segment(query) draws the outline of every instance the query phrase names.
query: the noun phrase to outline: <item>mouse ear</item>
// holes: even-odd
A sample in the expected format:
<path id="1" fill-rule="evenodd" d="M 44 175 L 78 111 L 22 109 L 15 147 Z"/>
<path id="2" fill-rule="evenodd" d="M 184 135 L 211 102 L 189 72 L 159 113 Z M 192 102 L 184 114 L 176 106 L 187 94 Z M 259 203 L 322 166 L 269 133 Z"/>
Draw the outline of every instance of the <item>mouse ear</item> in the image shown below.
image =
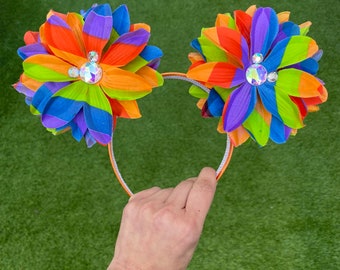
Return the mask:
<path id="1" fill-rule="evenodd" d="M 290 12 L 285 11 L 277 14 L 271 7 L 258 8 L 251 6 L 247 11 L 234 11 L 234 18 L 228 13 L 218 15 L 213 27 L 203 28 L 200 36 L 193 41 L 192 46 L 198 52 L 189 54 L 191 65 L 187 72 L 187 77 L 198 81 L 211 90 L 207 97 L 199 97 L 199 107 L 205 117 L 215 117 L 220 118 L 218 130 L 223 133 L 227 133 L 235 147 L 240 145 L 250 138 L 256 141 L 260 146 L 264 146 L 271 140 L 276 143 L 285 143 L 290 135 L 295 135 L 297 130 L 305 126 L 303 121 L 309 112 L 318 111 L 317 106 L 327 100 L 327 91 L 322 81 L 315 76 L 319 67 L 318 63 L 322 54 L 315 40 L 307 36 L 311 23 L 307 22 L 299 25 L 289 21 Z M 219 109 L 219 113 L 208 113 L 216 111 L 216 103 L 211 100 L 218 100 L 223 102 L 223 110 Z M 196 92 L 191 90 L 194 96 L 198 96 Z M 221 99 L 215 98 L 217 93 Z"/>
<path id="2" fill-rule="evenodd" d="M 73 137 L 79 142 L 83 137 L 90 148 L 95 142 L 105 146 L 111 141 L 114 127 L 113 121 L 116 117 L 133 118 L 141 117 L 136 100 L 152 92 L 152 89 L 163 85 L 163 78 L 157 70 L 163 52 L 157 47 L 148 44 L 150 36 L 150 27 L 143 23 L 131 25 L 128 11 L 125 5 L 120 6 L 112 12 L 110 4 L 96 5 L 80 13 L 70 12 L 66 14 L 50 11 L 47 16 L 47 20 L 40 27 L 38 32 L 27 31 L 24 38 L 26 45 L 18 49 L 18 54 L 23 60 L 23 74 L 14 86 L 17 91 L 26 95 L 26 99 L 32 113 L 41 117 L 42 123 L 46 128 L 54 134 L 61 134 L 71 129 Z"/>

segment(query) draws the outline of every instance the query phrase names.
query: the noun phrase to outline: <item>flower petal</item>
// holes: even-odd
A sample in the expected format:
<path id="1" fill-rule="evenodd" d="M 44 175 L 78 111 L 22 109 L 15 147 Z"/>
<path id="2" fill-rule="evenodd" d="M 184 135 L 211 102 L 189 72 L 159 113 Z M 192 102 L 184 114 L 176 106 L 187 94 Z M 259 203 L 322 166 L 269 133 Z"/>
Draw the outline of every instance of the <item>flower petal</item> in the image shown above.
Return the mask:
<path id="1" fill-rule="evenodd" d="M 109 4 L 102 4 L 104 5 L 99 5 L 94 8 L 87 16 L 84 24 L 83 31 L 83 37 L 86 50 L 86 53 L 93 51 L 97 52 L 101 56 L 102 51 L 106 44 L 110 38 L 111 33 L 112 29 L 112 13 L 111 8 Z"/>
<path id="2" fill-rule="evenodd" d="M 136 72 L 138 70 L 142 67 L 147 65 L 151 62 L 163 56 L 163 52 L 158 47 L 150 45 L 147 45 L 139 55 L 132 61 L 131 62 L 124 66 L 124 70 L 128 70 L 132 72 Z"/>
<path id="3" fill-rule="evenodd" d="M 218 46 L 217 46 L 210 40 L 206 37 L 202 36 L 197 39 L 196 40 L 197 44 L 192 43 L 193 47 L 197 49 L 198 47 L 198 51 L 203 55 L 204 55 L 205 60 L 209 62 L 217 62 L 215 61 L 222 62 L 234 62 L 233 58 L 228 57 L 228 53 L 224 50 Z M 238 65 L 238 62 L 236 62 L 236 65 Z"/>
<path id="4" fill-rule="evenodd" d="M 225 13 L 227 14 L 218 14 L 215 22 L 215 26 L 218 27 L 224 27 L 236 30 L 236 26 L 235 22 L 230 13 Z"/>
<path id="5" fill-rule="evenodd" d="M 116 8 L 112 14 L 113 22 L 113 31 L 115 31 L 117 35 L 117 37 L 129 32 L 130 28 L 130 18 L 127 6 L 124 4 L 125 5 L 120 5 L 117 9 Z"/>
<path id="6" fill-rule="evenodd" d="M 87 102 L 84 106 L 84 113 L 85 119 L 89 132 L 97 142 L 105 145 L 111 141 L 112 133 L 112 127 L 113 121 L 111 107 L 109 102 L 107 98 L 103 93 L 99 86 L 91 85 L 89 88 L 89 93 L 87 97 Z M 96 107 L 89 105 L 92 104 L 100 104 L 100 106 Z"/>
<path id="7" fill-rule="evenodd" d="M 50 128 L 58 128 L 66 125 L 74 119 L 74 118 L 82 108 L 85 103 L 86 97 L 87 89 L 81 87 L 81 82 L 77 82 L 68 85 L 54 94 L 46 105 L 44 110 L 42 114 L 42 122 L 45 127 Z"/>
<path id="8" fill-rule="evenodd" d="M 39 32 L 27 31 L 24 35 L 24 41 L 26 45 L 34 44 L 35 43 L 39 42 Z"/>
<path id="9" fill-rule="evenodd" d="M 278 72 L 278 78 L 275 88 L 280 90 L 288 95 L 297 97 L 308 98 L 313 97 L 317 97 L 321 96 L 319 91 L 319 87 L 323 85 L 317 78 L 310 74 L 301 70 L 290 68 L 288 69 L 283 69 Z"/>
<path id="10" fill-rule="evenodd" d="M 278 33 L 279 29 L 279 24 L 277 16 L 275 12 L 272 8 L 258 8 L 255 13 L 252 21 L 251 34 L 251 55 L 256 53 L 260 53 L 264 56 L 266 56 L 270 48 Z"/>
<path id="11" fill-rule="evenodd" d="M 112 114 L 119 117 L 124 118 L 128 118 L 133 119 L 142 117 L 136 100 L 123 100 L 119 101 L 115 99 L 109 99 L 110 104 L 112 109 Z"/>
<path id="12" fill-rule="evenodd" d="M 245 81 L 245 75 L 243 70 L 238 68 L 233 65 L 227 63 L 219 62 L 210 62 L 200 65 L 196 66 L 188 71 L 187 76 L 192 79 L 202 82 L 208 83 L 214 86 L 218 86 L 228 88 L 234 87 L 240 84 Z"/>
<path id="13" fill-rule="evenodd" d="M 280 120 L 274 116 L 273 116 L 271 121 L 270 128 L 270 139 L 276 143 L 281 144 L 286 142 L 289 137 L 290 134 L 292 129 L 284 125 L 281 120 Z"/>
<path id="14" fill-rule="evenodd" d="M 140 29 L 133 32 L 127 33 L 121 36 L 111 45 L 109 49 L 105 54 L 101 62 L 107 64 L 119 67 L 123 66 L 127 64 L 137 57 L 143 50 L 147 44 L 150 36 L 150 33 L 143 29 Z"/>
<path id="15" fill-rule="evenodd" d="M 248 118 L 244 121 L 243 125 L 251 135 L 256 142 L 262 146 L 266 145 L 267 141 L 268 142 L 270 131 L 271 114 L 267 112 L 261 102 L 260 100 L 258 103 L 257 101 L 255 108 L 251 113 Z"/>
<path id="16" fill-rule="evenodd" d="M 280 68 L 292 65 L 305 60 L 313 56 L 318 50 L 318 46 L 315 41 L 311 38 L 306 36 L 292 36 L 281 41 L 277 43 L 267 58 L 263 63 L 263 64 L 269 72 L 271 71 L 275 71 Z"/>
<path id="17" fill-rule="evenodd" d="M 297 106 L 290 98 L 285 92 L 275 86 L 273 89 L 273 85 L 265 83 L 259 87 L 259 92 L 263 103 L 266 109 L 272 114 L 280 120 L 286 125 L 292 128 L 297 129 L 303 127 L 302 119 L 299 108 Z"/>
<path id="18" fill-rule="evenodd" d="M 246 41 L 242 35 L 238 31 L 223 27 L 215 27 L 211 28 L 203 29 L 203 35 L 213 42 L 222 49 L 224 50 L 232 57 L 241 65 L 245 66 L 247 65 L 249 56 L 248 51 L 248 46 Z"/>
<path id="19" fill-rule="evenodd" d="M 282 24 L 281 24 L 279 28 L 279 32 L 275 40 L 272 45 L 273 46 L 274 46 L 280 41 L 288 37 L 294 36 L 300 34 L 300 30 L 299 26 L 292 22 L 286 22 Z"/>
<path id="20" fill-rule="evenodd" d="M 136 73 L 138 75 L 145 79 L 153 88 L 156 87 L 162 86 L 164 82 L 164 79 L 162 75 L 158 72 L 152 68 L 145 66 L 138 70 Z"/>
<path id="21" fill-rule="evenodd" d="M 104 75 L 100 82 L 102 88 L 109 97 L 120 100 L 133 100 L 142 97 L 151 92 L 153 86 L 149 82 L 142 77 L 134 73 L 117 68 L 110 67 L 104 69 L 105 74 Z"/>
<path id="22" fill-rule="evenodd" d="M 248 132 L 243 126 L 240 126 L 234 130 L 230 132 L 228 132 L 228 135 L 233 145 L 236 147 L 242 144 L 246 141 L 247 141 L 250 136 Z"/>
<path id="23" fill-rule="evenodd" d="M 208 98 L 202 110 L 202 114 L 207 117 L 217 117 L 221 116 L 223 111 L 224 105 L 225 104 L 223 100 L 217 92 L 213 89 L 212 89 L 209 94 Z"/>
<path id="24" fill-rule="evenodd" d="M 35 94 L 32 100 L 32 102 L 30 108 L 32 114 L 34 114 L 38 115 L 42 114 L 46 106 L 50 99 L 53 95 L 55 93 L 69 84 L 69 82 L 63 82 L 57 83 L 51 82 L 47 82 L 41 86 Z"/>
<path id="25" fill-rule="evenodd" d="M 85 52 L 81 48 L 77 38 L 74 34 L 73 30 L 71 28 L 63 19 L 56 15 L 51 15 L 46 22 L 40 29 L 40 34 L 43 43 L 50 47 L 51 49 L 55 48 L 59 51 L 63 51 L 72 54 L 83 57 Z M 68 59 L 63 59 L 66 60 Z"/>
<path id="26" fill-rule="evenodd" d="M 238 10 L 234 11 L 234 16 L 237 27 L 242 35 L 246 40 L 248 45 L 250 44 L 250 33 L 252 22 L 252 17 L 248 14 L 245 12 L 241 10 Z"/>
<path id="27" fill-rule="evenodd" d="M 24 74 L 29 77 L 33 79 L 41 82 L 45 82 L 52 81 L 57 82 L 70 81 L 75 79 L 68 77 L 68 71 L 71 65 L 56 57 L 52 55 L 39 54 L 41 55 L 34 55 L 28 58 L 23 62 Z"/>
<path id="28" fill-rule="evenodd" d="M 244 83 L 237 89 L 232 92 L 229 100 L 226 104 L 227 107 L 224 118 L 224 130 L 229 132 L 235 129 L 241 125 L 248 117 L 254 109 L 256 102 L 256 88 L 247 83 Z"/>
<path id="29" fill-rule="evenodd" d="M 38 54 L 48 54 L 48 53 L 45 47 L 40 43 L 35 43 L 26 46 L 20 47 L 17 52 L 20 57 L 24 60 L 29 57 Z"/>

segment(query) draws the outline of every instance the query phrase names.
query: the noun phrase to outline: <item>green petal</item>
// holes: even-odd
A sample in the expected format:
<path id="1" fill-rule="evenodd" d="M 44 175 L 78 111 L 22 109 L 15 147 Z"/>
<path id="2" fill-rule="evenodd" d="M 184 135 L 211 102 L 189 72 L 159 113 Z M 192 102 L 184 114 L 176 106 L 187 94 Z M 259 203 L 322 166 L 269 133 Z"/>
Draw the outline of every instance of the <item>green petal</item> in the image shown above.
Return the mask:
<path id="1" fill-rule="evenodd" d="M 203 90 L 200 87 L 193 85 L 189 88 L 189 91 L 190 95 L 194 96 L 192 97 L 201 98 L 199 99 L 204 98 L 204 99 L 208 98 L 208 93 Z"/>

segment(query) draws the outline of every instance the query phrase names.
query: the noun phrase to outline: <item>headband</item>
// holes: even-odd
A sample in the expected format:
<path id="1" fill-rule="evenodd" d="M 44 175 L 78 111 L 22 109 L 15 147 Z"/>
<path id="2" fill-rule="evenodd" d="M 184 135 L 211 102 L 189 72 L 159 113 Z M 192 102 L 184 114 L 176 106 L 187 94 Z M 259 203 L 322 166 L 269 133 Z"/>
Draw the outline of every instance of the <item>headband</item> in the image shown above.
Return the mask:
<path id="1" fill-rule="evenodd" d="M 289 20 L 289 12 L 276 13 L 271 7 L 259 8 L 252 6 L 245 11 L 237 10 L 232 15 L 228 13 L 217 15 L 215 26 L 202 29 L 200 36 L 192 41 L 191 45 L 196 51 L 189 54 L 190 66 L 186 73 L 170 72 L 160 74 L 157 70 L 162 56 L 162 50 L 153 45 L 149 45 L 150 27 L 144 23 L 131 24 L 127 6 L 121 5 L 112 12 L 109 4 L 99 5 L 95 4 L 89 10 L 78 13 L 71 12 L 66 14 L 50 11 L 45 22 L 40 27 L 39 32 L 28 31 L 24 36 L 25 46 L 18 49 L 18 54 L 23 60 L 23 73 L 14 88 L 25 96 L 32 114 L 39 116 L 44 127 L 55 135 L 70 131 L 77 141 L 85 140 L 88 148 L 97 143 L 108 147 L 111 162 L 115 175 L 129 196 L 133 194 L 122 177 L 115 159 L 112 143 L 114 131 L 119 118 L 140 118 L 141 114 L 136 100 L 151 93 L 153 88 L 162 86 L 165 80 L 184 80 L 191 84 L 189 93 L 199 99 L 197 105 L 203 117 L 215 117 L 219 119 L 218 132 L 226 135 L 226 151 L 217 172 L 217 180 L 221 177 L 228 165 L 234 148 L 251 138 L 261 146 L 265 146 L 269 140 L 279 144 L 284 143 L 304 125 L 303 121 L 309 112 L 318 111 L 318 105 L 327 100 L 327 91 L 322 81 L 315 76 L 319 68 L 318 62 L 322 55 L 315 40 L 306 36 L 312 23 L 308 22 L 298 25 Z"/>

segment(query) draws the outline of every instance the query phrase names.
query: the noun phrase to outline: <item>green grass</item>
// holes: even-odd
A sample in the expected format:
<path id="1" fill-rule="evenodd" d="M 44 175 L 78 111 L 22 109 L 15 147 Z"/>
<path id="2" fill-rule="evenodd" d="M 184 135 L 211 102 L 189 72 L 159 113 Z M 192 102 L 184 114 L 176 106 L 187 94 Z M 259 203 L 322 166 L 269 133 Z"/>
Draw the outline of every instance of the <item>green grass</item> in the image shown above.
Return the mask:
<path id="1" fill-rule="evenodd" d="M 340 39 L 338 33 L 340 22 L 340 6 L 337 0 L 281 1 L 258 0 L 257 6 L 272 6 L 277 11 L 291 10 L 291 19 L 299 24 L 310 19 L 313 23 L 310 33 L 324 51 L 319 75 L 326 83 L 329 94 L 329 101 L 321 107 L 321 111 L 307 116 L 305 128 L 283 145 L 270 144 L 261 149 L 252 141 L 236 149 L 229 167 L 220 182 L 201 240 L 189 269 L 276 269 L 316 269 L 325 270 L 340 269 L 340 215 L 339 94 Z M 10 87 L 17 80 L 23 68 L 15 50 L 23 44 L 22 37 L 26 30 L 37 30 L 49 9 L 66 12 L 88 7 L 92 1 L 82 1 L 14 0 L 0 6 L 0 64 L 1 83 L 0 96 L 0 269 L 105 269 L 111 259 L 122 210 L 128 198 L 118 184 L 111 170 L 106 148 L 98 145 L 88 150 L 84 142 L 76 143 L 69 133 L 54 137 L 43 129 L 38 119 L 30 114 L 23 97 Z M 187 83 L 170 81 L 139 102 L 143 116 L 140 120 L 119 120 L 115 137 L 115 149 L 122 173 L 135 191 L 158 185 L 162 187 L 173 186 L 182 179 L 196 175 L 203 166 L 217 167 L 224 150 L 225 137 L 215 131 L 217 123 L 214 119 L 202 119 L 195 105 L 196 100 L 187 94 Z M 246 9 L 254 1 L 218 0 L 213 1 L 163 0 L 134 1 L 127 1 L 133 22 L 146 22 L 152 26 L 151 43 L 161 47 L 165 53 L 160 71 L 185 71 L 189 65 L 187 55 L 191 50 L 189 42 L 199 35 L 202 27 L 212 26 L 218 12 L 231 12 L 236 9 Z M 119 5 L 119 1 L 111 1 L 112 6 Z"/>

